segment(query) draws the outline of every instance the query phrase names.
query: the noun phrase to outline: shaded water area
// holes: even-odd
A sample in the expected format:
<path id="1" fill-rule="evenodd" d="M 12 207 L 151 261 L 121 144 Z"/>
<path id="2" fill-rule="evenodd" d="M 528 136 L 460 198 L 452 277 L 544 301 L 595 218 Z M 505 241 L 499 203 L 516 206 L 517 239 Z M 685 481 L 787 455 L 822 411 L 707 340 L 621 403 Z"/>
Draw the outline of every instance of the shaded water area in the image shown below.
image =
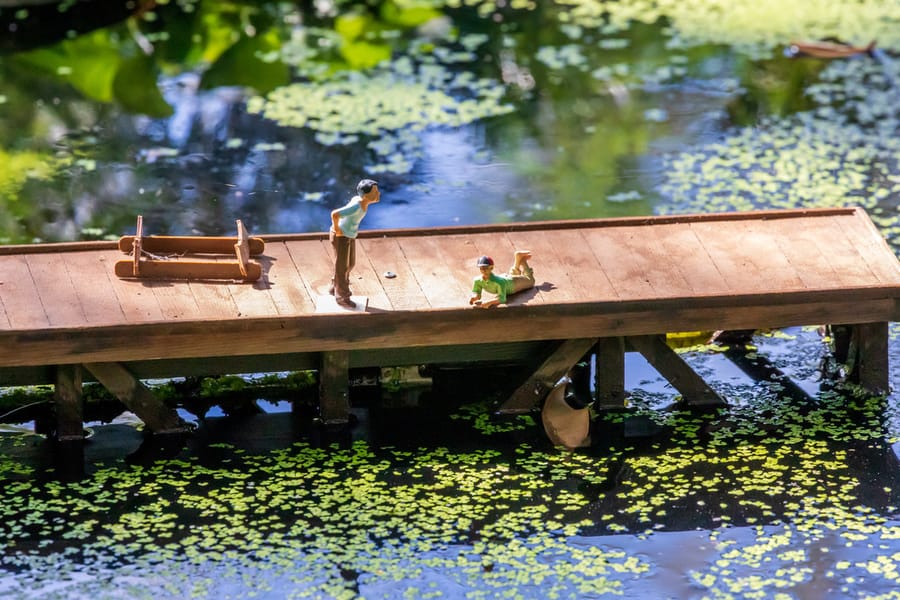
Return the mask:
<path id="1" fill-rule="evenodd" d="M 797 11 L 767 0 L 737 1 L 725 12 L 712 2 L 460 2 L 432 0 L 358 3 L 119 2 L 9 5 L 0 2 L 0 242 L 21 243 L 114 237 L 133 231 L 135 216 L 143 213 L 148 233 L 230 234 L 239 218 L 255 233 L 322 230 L 361 176 L 378 178 L 384 198 L 363 223 L 367 229 L 764 208 L 863 205 L 895 249 L 900 202 L 898 68 L 900 6 L 885 2 L 831 3 L 810 0 Z M 828 346 L 814 327 L 757 333 L 749 350 L 693 345 L 682 354 L 729 402 L 729 408 L 702 413 L 678 406 L 675 392 L 638 358 L 628 355 L 628 409 L 597 416 L 592 447 L 569 453 L 551 447 L 534 416 L 498 418 L 489 412 L 515 373 L 502 371 L 455 379 L 413 402 L 388 389 L 355 402 L 358 421 L 347 433 L 316 428 L 297 395 L 258 401 L 263 412 L 181 411 L 199 426 L 185 444 L 153 446 L 132 423 L 91 423 L 93 435 L 79 452 L 54 454 L 43 436 L 21 433 L 0 436 L 0 596 L 16 598 L 496 598 L 887 598 L 898 597 L 900 437 L 897 393 L 876 399 L 830 382 Z M 860 45 L 877 38 L 876 52 L 832 61 L 783 55 L 791 40 L 829 38 Z M 900 365 L 900 330 L 891 324 L 891 364 Z"/>

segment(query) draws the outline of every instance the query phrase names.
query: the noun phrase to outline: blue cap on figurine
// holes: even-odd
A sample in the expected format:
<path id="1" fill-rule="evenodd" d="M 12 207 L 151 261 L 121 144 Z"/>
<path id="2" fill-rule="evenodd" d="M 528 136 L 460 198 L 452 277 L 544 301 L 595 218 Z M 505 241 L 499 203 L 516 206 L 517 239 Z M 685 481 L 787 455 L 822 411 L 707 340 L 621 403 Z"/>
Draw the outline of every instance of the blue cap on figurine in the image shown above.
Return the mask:
<path id="1" fill-rule="evenodd" d="M 494 266 L 494 261 L 488 256 L 483 256 L 478 259 L 477 264 L 478 267 L 489 266 Z"/>

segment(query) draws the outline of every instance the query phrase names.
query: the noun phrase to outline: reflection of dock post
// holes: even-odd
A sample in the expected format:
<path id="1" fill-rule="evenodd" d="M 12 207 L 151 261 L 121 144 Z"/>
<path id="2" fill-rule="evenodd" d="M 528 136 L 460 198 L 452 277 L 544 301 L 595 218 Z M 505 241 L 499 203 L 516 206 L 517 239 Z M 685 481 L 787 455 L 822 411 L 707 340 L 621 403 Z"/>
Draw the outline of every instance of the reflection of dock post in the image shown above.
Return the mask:
<path id="1" fill-rule="evenodd" d="M 348 422 L 350 413 L 349 394 L 349 352 L 345 350 L 339 351 L 327 351 L 322 353 L 319 374 L 319 392 L 320 414 L 322 421 L 326 424 L 344 424 Z"/>
<path id="2" fill-rule="evenodd" d="M 596 347 L 595 362 L 595 372 L 596 408 L 601 409 L 622 409 L 625 404 L 625 354 L 624 337 L 610 337 L 608 338 L 600 338 Z"/>
<path id="3" fill-rule="evenodd" d="M 81 441 L 84 437 L 83 419 L 84 415 L 82 389 L 82 370 L 80 365 L 60 365 L 56 367 L 54 393 L 54 405 L 56 416 L 56 440 L 61 441 Z"/>
<path id="4" fill-rule="evenodd" d="M 677 353 L 667 345 L 665 335 L 648 335 L 646 336 L 632 336 L 628 338 L 629 344 L 636 350 L 680 393 L 687 404 L 693 406 L 724 406 L 725 402 Z"/>
<path id="5" fill-rule="evenodd" d="M 832 353 L 835 361 L 844 365 L 846 372 L 846 380 L 858 384 L 873 394 L 880 395 L 889 393 L 889 353 L 888 346 L 889 334 L 887 321 L 874 323 L 844 324 L 833 324 L 829 326 L 832 343 Z"/>

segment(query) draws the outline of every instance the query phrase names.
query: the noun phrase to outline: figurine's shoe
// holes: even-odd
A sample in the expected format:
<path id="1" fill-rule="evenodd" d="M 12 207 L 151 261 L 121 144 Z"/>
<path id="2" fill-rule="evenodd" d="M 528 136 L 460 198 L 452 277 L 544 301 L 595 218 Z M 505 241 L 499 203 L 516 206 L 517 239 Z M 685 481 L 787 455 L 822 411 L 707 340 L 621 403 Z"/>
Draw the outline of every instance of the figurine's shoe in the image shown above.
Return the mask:
<path id="1" fill-rule="evenodd" d="M 341 306 L 348 308 L 356 308 L 356 303 L 349 298 L 337 298 L 336 303 Z"/>

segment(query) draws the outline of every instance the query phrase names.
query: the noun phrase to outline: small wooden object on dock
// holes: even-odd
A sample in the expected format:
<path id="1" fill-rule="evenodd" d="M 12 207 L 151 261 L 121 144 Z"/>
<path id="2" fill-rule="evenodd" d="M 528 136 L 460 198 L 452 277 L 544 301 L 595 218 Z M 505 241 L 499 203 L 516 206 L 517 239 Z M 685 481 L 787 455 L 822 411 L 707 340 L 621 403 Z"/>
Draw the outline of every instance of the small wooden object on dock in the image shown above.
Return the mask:
<path id="1" fill-rule="evenodd" d="M 132 253 L 132 259 L 116 261 L 115 272 L 118 277 L 174 279 L 228 279 L 254 281 L 261 277 L 261 265 L 249 258 L 264 252 L 264 241 L 260 238 L 251 238 L 241 220 L 237 220 L 237 237 L 151 236 L 144 236 L 142 216 L 138 215 L 135 236 L 122 236 L 117 244 L 122 252 Z M 183 259 L 184 255 L 210 255 L 205 259 L 191 258 Z M 230 260 L 214 255 L 227 255 Z M 174 256 L 166 256 L 162 253 L 169 253 Z"/>

